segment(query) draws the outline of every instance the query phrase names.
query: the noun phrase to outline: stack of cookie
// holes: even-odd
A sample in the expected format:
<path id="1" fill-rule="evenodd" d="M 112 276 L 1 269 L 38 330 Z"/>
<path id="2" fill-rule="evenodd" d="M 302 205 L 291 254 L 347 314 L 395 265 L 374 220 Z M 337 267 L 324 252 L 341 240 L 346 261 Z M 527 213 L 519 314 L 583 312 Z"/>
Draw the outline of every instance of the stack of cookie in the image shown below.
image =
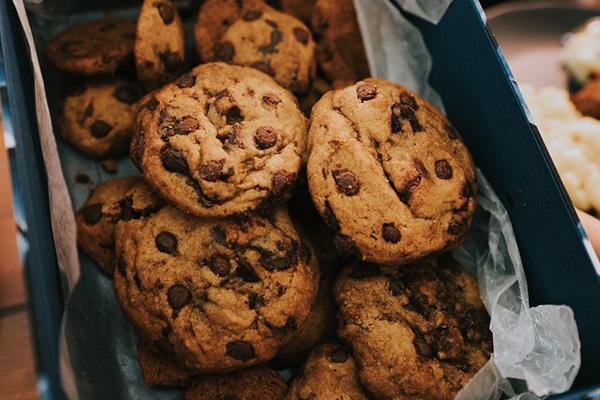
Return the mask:
<path id="1" fill-rule="evenodd" d="M 470 226 L 477 192 L 472 158 L 453 126 L 435 107 L 396 83 L 370 77 L 351 0 L 282 1 L 277 4 L 260 0 L 206 0 L 200 8 L 194 31 L 201 64 L 185 72 L 183 24 L 174 5 L 167 0 L 144 1 L 137 24 L 118 20 L 100 21 L 67 30 L 50 43 L 47 53 L 58 69 L 87 78 L 85 86 L 66 98 L 60 120 L 62 136 L 90 156 L 103 160 L 126 151 L 143 176 L 109 180 L 96 188 L 76 215 L 79 245 L 114 281 L 116 297 L 139 336 L 138 360 L 148 385 L 187 387 L 186 399 L 451 399 L 486 362 L 492 349 L 487 316 L 479 297 L 476 281 L 444 253 L 460 244 Z M 122 69 L 134 55 L 137 83 L 122 79 Z M 298 372 L 290 385 L 274 370 L 293 368 Z"/>

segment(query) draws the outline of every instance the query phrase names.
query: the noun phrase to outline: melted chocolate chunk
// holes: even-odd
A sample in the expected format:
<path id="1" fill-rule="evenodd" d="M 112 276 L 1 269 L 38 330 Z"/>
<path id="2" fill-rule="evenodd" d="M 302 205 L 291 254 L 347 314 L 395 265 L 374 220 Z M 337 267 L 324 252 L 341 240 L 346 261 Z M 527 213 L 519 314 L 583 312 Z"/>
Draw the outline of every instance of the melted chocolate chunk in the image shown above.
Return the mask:
<path id="1" fill-rule="evenodd" d="M 161 252 L 169 254 L 174 254 L 177 252 L 178 242 L 177 237 L 173 233 L 165 231 L 161 231 L 155 238 L 155 244 L 158 250 Z"/>
<path id="2" fill-rule="evenodd" d="M 175 284 L 168 289 L 167 295 L 168 301 L 172 308 L 178 310 L 182 308 L 191 302 L 192 297 L 190 292 L 187 287 L 180 284 Z"/>
<path id="3" fill-rule="evenodd" d="M 245 362 L 250 360 L 255 357 L 255 352 L 254 348 L 251 343 L 244 341 L 233 341 L 226 344 L 226 352 L 229 357 Z"/>
<path id="4" fill-rule="evenodd" d="M 295 27 L 294 29 L 293 27 L 293 33 L 296 39 L 301 43 L 305 45 L 308 44 L 310 38 L 310 34 L 304 29 L 299 27 Z"/>
<path id="5" fill-rule="evenodd" d="M 401 237 L 400 231 L 397 229 L 394 223 L 384 223 L 382 227 L 382 236 L 386 242 L 394 243 L 398 243 L 400 241 Z"/>
<path id="6" fill-rule="evenodd" d="M 342 363 L 346 361 L 349 357 L 350 356 L 349 351 L 348 349 L 342 346 L 337 346 L 329 353 L 328 357 L 329 361 L 333 363 Z"/>
<path id="7" fill-rule="evenodd" d="M 273 127 L 267 126 L 262 126 L 257 129 L 254 137 L 255 141 L 257 147 L 261 150 L 267 149 L 273 146 L 277 141 L 278 136 L 277 132 Z"/>
<path id="8" fill-rule="evenodd" d="M 375 85 L 368 83 L 363 83 L 358 86 L 356 90 L 357 94 L 357 98 L 361 101 L 361 103 L 372 99 L 376 97 L 377 95 L 377 88 Z"/>
<path id="9" fill-rule="evenodd" d="M 121 102 L 128 104 L 133 104 L 139 100 L 140 96 L 140 92 L 138 88 L 134 85 L 130 84 L 120 84 L 115 90 L 113 94 L 114 97 Z"/>
<path id="10" fill-rule="evenodd" d="M 338 191 L 348 196 L 353 196 L 358 194 L 360 190 L 360 185 L 355 175 L 351 172 L 347 170 L 333 170 L 332 174 L 336 184 Z"/>
<path id="11" fill-rule="evenodd" d="M 296 173 L 290 173 L 286 171 L 279 171 L 272 177 L 272 186 L 271 190 L 274 197 L 279 197 L 287 193 L 291 188 L 293 184 L 296 179 Z"/>
<path id="12" fill-rule="evenodd" d="M 254 283 L 261 281 L 260 277 L 256 274 L 256 272 L 248 262 L 248 261 L 241 257 L 237 258 L 237 264 L 238 264 L 236 269 L 235 274 L 245 282 Z"/>
<path id="13" fill-rule="evenodd" d="M 108 135 L 108 134 L 112 129 L 113 127 L 105 121 L 101 120 L 96 120 L 90 127 L 90 131 L 92 135 L 96 138 L 102 138 Z"/>
<path id="14" fill-rule="evenodd" d="M 220 61 L 229 62 L 234 59 L 235 52 L 234 45 L 230 42 L 221 42 L 216 45 L 214 50 L 215 58 Z"/>
<path id="15" fill-rule="evenodd" d="M 228 257 L 224 255 L 220 254 L 212 255 L 209 262 L 209 267 L 212 272 L 217 275 L 222 277 L 228 275 L 231 269 L 231 265 Z"/>
<path id="16" fill-rule="evenodd" d="M 226 115 L 226 122 L 228 125 L 232 125 L 236 123 L 241 123 L 244 119 L 244 118 L 239 107 L 237 106 L 232 106 L 227 110 Z"/>
<path id="17" fill-rule="evenodd" d="M 165 144 L 161 149 L 160 154 L 160 158 L 163 166 L 167 171 L 172 172 L 179 173 L 185 175 L 189 175 L 189 170 L 185 156 L 183 152 L 173 147 L 169 144 Z"/>
<path id="18" fill-rule="evenodd" d="M 189 88 L 194 86 L 196 82 L 196 76 L 190 73 L 182 76 L 176 81 L 176 85 L 181 89 L 185 88 Z"/>
<path id="19" fill-rule="evenodd" d="M 224 164 L 225 160 L 214 161 L 214 160 L 201 165 L 199 173 L 202 179 L 211 182 L 215 182 L 221 177 Z"/>
<path id="20" fill-rule="evenodd" d="M 277 29 L 276 29 L 271 32 L 270 37 L 270 42 L 268 45 L 259 47 L 259 51 L 260 51 L 267 54 L 273 53 L 277 51 L 277 45 L 282 41 L 283 37 L 283 32 Z M 270 20 L 265 21 L 268 23 L 269 21 Z"/>
<path id="21" fill-rule="evenodd" d="M 256 10 L 250 10 L 245 13 L 244 13 L 243 17 L 242 17 L 244 21 L 248 21 L 249 22 L 257 20 L 263 15 L 262 11 Z"/>
<path id="22" fill-rule="evenodd" d="M 452 178 L 453 174 L 453 172 L 452 168 L 450 164 L 447 160 L 439 160 L 435 162 L 435 170 L 437 177 L 444 180 L 448 180 Z"/>
<path id="23" fill-rule="evenodd" d="M 168 2 L 161 2 L 157 4 L 159 5 L 155 5 L 158 9 L 159 14 L 164 24 L 167 25 L 171 24 L 174 21 L 175 17 L 175 11 L 172 5 Z"/>

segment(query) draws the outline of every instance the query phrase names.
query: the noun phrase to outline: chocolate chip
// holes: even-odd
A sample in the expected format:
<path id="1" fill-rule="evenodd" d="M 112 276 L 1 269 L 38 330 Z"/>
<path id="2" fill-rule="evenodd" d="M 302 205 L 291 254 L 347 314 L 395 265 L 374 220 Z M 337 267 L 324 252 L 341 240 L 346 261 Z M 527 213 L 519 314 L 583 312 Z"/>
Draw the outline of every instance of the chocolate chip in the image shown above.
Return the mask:
<path id="1" fill-rule="evenodd" d="M 178 245 L 178 241 L 175 235 L 171 233 L 166 231 L 161 231 L 155 238 L 155 244 L 158 250 L 163 253 L 172 254 L 176 253 Z"/>
<path id="2" fill-rule="evenodd" d="M 396 228 L 394 223 L 384 223 L 382 227 L 382 235 L 385 241 L 388 242 L 393 243 L 397 243 L 400 241 L 401 237 L 400 231 Z"/>
<path id="3" fill-rule="evenodd" d="M 380 275 L 381 271 L 380 267 L 376 264 L 363 262 L 358 262 L 353 265 L 350 273 L 350 277 L 354 279 L 364 279 Z"/>
<path id="4" fill-rule="evenodd" d="M 220 178 L 224 164 L 225 160 L 221 160 L 217 161 L 213 160 L 205 163 L 200 166 L 199 172 L 202 179 L 211 182 L 215 182 Z"/>
<path id="5" fill-rule="evenodd" d="M 234 59 L 235 51 L 233 44 L 227 41 L 228 42 L 221 42 L 216 45 L 214 50 L 215 58 L 220 61 L 229 62 Z"/>
<path id="6" fill-rule="evenodd" d="M 343 235 L 338 233 L 334 238 L 334 247 L 338 255 L 342 257 L 349 257 L 354 255 L 357 253 L 357 249 L 353 241 L 349 238 Z"/>
<path id="7" fill-rule="evenodd" d="M 455 140 L 460 138 L 458 131 L 449 123 L 445 125 L 445 129 L 448 136 L 451 140 Z"/>
<path id="8" fill-rule="evenodd" d="M 363 83 L 358 86 L 356 90 L 357 94 L 357 98 L 362 102 L 370 100 L 376 97 L 377 93 L 377 88 L 375 85 L 368 83 Z"/>
<path id="9" fill-rule="evenodd" d="M 255 357 L 255 351 L 251 343 L 243 341 L 233 341 L 226 344 L 226 352 L 229 357 L 245 362 L 250 360 Z"/>
<path id="10" fill-rule="evenodd" d="M 117 263 L 117 271 L 123 276 L 127 275 L 126 274 L 126 268 L 127 266 L 125 261 L 122 256 L 119 256 Z"/>
<path id="11" fill-rule="evenodd" d="M 391 127 L 392 133 L 397 133 L 402 131 L 402 124 L 399 115 L 399 111 L 398 113 L 394 112 L 394 107 L 396 106 L 395 104 L 392 108 L 391 123 Z"/>
<path id="12" fill-rule="evenodd" d="M 88 225 L 94 225 L 99 222 L 102 216 L 102 203 L 94 203 L 96 204 L 91 204 L 84 207 L 80 211 L 83 217 L 84 222 Z"/>
<path id="13" fill-rule="evenodd" d="M 269 105 L 275 106 L 280 103 L 281 103 L 281 100 L 278 95 L 270 93 L 269 94 L 265 94 L 262 98 L 263 102 Z"/>
<path id="14" fill-rule="evenodd" d="M 259 49 L 262 53 L 267 53 L 267 54 L 276 52 L 276 48 L 278 44 L 282 41 L 283 37 L 283 32 L 277 29 L 276 29 L 271 32 L 270 37 L 270 42 L 268 45 L 264 46 L 260 46 Z M 270 20 L 265 21 L 268 23 L 269 21 Z"/>
<path id="15" fill-rule="evenodd" d="M 227 256 L 220 254 L 212 255 L 209 262 L 209 267 L 212 272 L 217 275 L 222 277 L 228 275 L 231 267 L 230 262 Z"/>
<path id="16" fill-rule="evenodd" d="M 154 96 L 148 100 L 143 106 L 145 108 L 151 111 L 155 111 L 159 104 L 159 102 Z"/>
<path id="17" fill-rule="evenodd" d="M 332 174 L 336 184 L 338 191 L 348 196 L 353 196 L 358 194 L 360 190 L 360 185 L 355 175 L 351 172 L 347 170 L 333 170 Z"/>
<path id="18" fill-rule="evenodd" d="M 248 21 L 248 22 L 257 20 L 261 17 L 263 13 L 261 11 L 257 10 L 249 10 L 242 17 L 244 21 Z"/>
<path id="19" fill-rule="evenodd" d="M 232 125 L 236 123 L 241 123 L 244 119 L 244 118 L 239 107 L 237 106 L 232 106 L 227 110 L 226 115 L 226 122 L 228 125 Z"/>
<path id="20" fill-rule="evenodd" d="M 195 131 L 199 129 L 200 125 L 197 119 L 191 116 L 185 116 L 175 122 L 174 127 L 174 133 L 177 135 L 185 135 Z"/>
<path id="21" fill-rule="evenodd" d="M 310 38 L 310 34 L 304 29 L 299 27 L 295 27 L 293 30 L 293 33 L 297 40 L 301 43 L 305 45 L 308 44 Z"/>
<path id="22" fill-rule="evenodd" d="M 274 197 L 279 197 L 287 193 L 291 188 L 293 184 L 296 179 L 296 174 L 283 171 L 279 171 L 274 174 L 272 181 L 272 186 L 271 191 Z"/>
<path id="23" fill-rule="evenodd" d="M 342 346 L 337 346 L 329 353 L 328 357 L 329 361 L 333 363 L 342 363 L 346 361 L 349 357 L 350 356 L 348 351 L 349 350 Z"/>
<path id="24" fill-rule="evenodd" d="M 422 179 L 420 175 L 418 175 L 407 182 L 403 188 L 399 191 L 397 192 L 399 197 L 402 202 L 408 205 L 410 205 L 410 201 L 412 194 L 413 189 L 419 185 Z"/>
<path id="25" fill-rule="evenodd" d="M 196 81 L 196 76 L 190 73 L 182 76 L 176 81 L 176 85 L 181 89 L 185 88 L 189 88 L 194 86 Z"/>
<path id="26" fill-rule="evenodd" d="M 424 357 L 429 358 L 433 356 L 434 352 L 432 348 L 423 338 L 416 334 L 413 340 L 413 343 L 417 352 Z"/>
<path id="27" fill-rule="evenodd" d="M 252 267 L 246 259 L 240 257 L 236 260 L 238 265 L 236 269 L 235 274 L 245 282 L 253 283 L 260 282 L 260 278 Z"/>
<path id="28" fill-rule="evenodd" d="M 248 294 L 248 307 L 251 309 L 255 309 L 259 306 L 265 305 L 265 301 L 263 297 L 256 293 L 252 292 Z"/>
<path id="29" fill-rule="evenodd" d="M 466 227 L 466 224 L 463 222 L 451 222 L 448 227 L 448 228 L 447 232 L 452 235 L 461 235 Z"/>
<path id="30" fill-rule="evenodd" d="M 290 247 L 283 255 L 278 255 L 269 250 L 256 246 L 252 247 L 252 249 L 257 251 L 261 254 L 259 262 L 267 271 L 280 271 L 285 270 L 297 265 L 299 259 L 298 246 L 299 248 L 298 242 L 294 241 Z"/>
<path id="31" fill-rule="evenodd" d="M 419 107 L 414 97 L 408 93 L 404 92 L 400 95 L 400 103 L 407 106 L 411 107 L 412 109 L 416 111 Z"/>
<path id="32" fill-rule="evenodd" d="M 82 173 L 78 173 L 75 177 L 75 181 L 80 184 L 86 184 L 90 182 L 90 177 L 86 174 Z"/>
<path id="33" fill-rule="evenodd" d="M 252 63 L 250 66 L 272 77 L 273 77 L 277 74 L 276 73 L 269 63 L 264 61 L 259 61 Z"/>
<path id="34" fill-rule="evenodd" d="M 129 104 L 133 104 L 138 101 L 140 97 L 140 93 L 137 87 L 131 84 L 120 84 L 115 90 L 113 96 L 118 100 L 124 103 Z"/>
<path id="35" fill-rule="evenodd" d="M 82 127 L 83 125 L 87 119 L 93 115 L 94 108 L 93 103 L 90 102 L 79 119 L 78 118 L 78 122 Z"/>
<path id="36" fill-rule="evenodd" d="M 270 19 L 266 19 L 265 22 L 266 24 L 275 29 L 277 29 L 279 27 L 276 21 Z"/>
<path id="37" fill-rule="evenodd" d="M 155 5 L 158 9 L 159 14 L 164 24 L 168 25 L 172 23 L 174 21 L 175 15 L 175 11 L 173 7 L 173 5 L 168 2 L 162 2 L 157 5 Z"/>
<path id="38" fill-rule="evenodd" d="M 172 73 L 176 72 L 180 68 L 183 63 L 181 56 L 174 52 L 168 50 L 159 54 L 159 58 L 161 59 L 165 66 L 168 72 Z"/>
<path id="39" fill-rule="evenodd" d="M 273 127 L 267 126 L 262 126 L 257 129 L 254 137 L 256 145 L 260 150 L 263 150 L 272 147 L 276 143 L 278 135 L 276 131 Z"/>
<path id="40" fill-rule="evenodd" d="M 112 126 L 106 122 L 102 120 L 96 120 L 90 127 L 90 131 L 92 135 L 96 138 L 102 138 L 108 135 L 108 133 L 112 130 Z"/>
<path id="41" fill-rule="evenodd" d="M 160 158 L 163 166 L 167 171 L 179 173 L 185 175 L 189 175 L 189 170 L 185 156 L 183 152 L 173 147 L 169 144 L 165 144 L 161 149 L 160 154 Z"/>
<path id="42" fill-rule="evenodd" d="M 222 245 L 226 245 L 227 243 L 227 239 L 225 230 L 222 227 L 218 226 L 214 226 L 211 230 L 211 235 L 214 240 L 218 243 Z"/>
<path id="43" fill-rule="evenodd" d="M 453 171 L 451 166 L 447 160 L 437 160 L 435 163 L 435 171 L 438 178 L 445 180 L 451 179 L 453 175 Z"/>
<path id="44" fill-rule="evenodd" d="M 397 103 L 392 106 L 392 112 L 391 127 L 393 133 L 402 132 L 402 120 L 406 120 L 410 123 L 412 131 L 415 132 L 422 131 L 423 129 L 422 125 L 419 122 L 414 111 L 410 106 L 398 103 Z"/>
<path id="45" fill-rule="evenodd" d="M 416 159 L 412 161 L 414 162 L 413 163 L 415 167 L 415 168 L 421 177 L 427 178 L 429 177 L 429 173 L 422 161 Z"/>
<path id="46" fill-rule="evenodd" d="M 396 278 L 392 278 L 389 283 L 388 287 L 393 296 L 397 296 L 401 295 L 405 292 L 406 288 L 404 284 L 400 279 Z"/>
<path id="47" fill-rule="evenodd" d="M 168 301 L 172 308 L 177 310 L 182 308 L 191 302 L 191 294 L 187 287 L 180 284 L 175 284 L 168 289 L 167 295 Z"/>

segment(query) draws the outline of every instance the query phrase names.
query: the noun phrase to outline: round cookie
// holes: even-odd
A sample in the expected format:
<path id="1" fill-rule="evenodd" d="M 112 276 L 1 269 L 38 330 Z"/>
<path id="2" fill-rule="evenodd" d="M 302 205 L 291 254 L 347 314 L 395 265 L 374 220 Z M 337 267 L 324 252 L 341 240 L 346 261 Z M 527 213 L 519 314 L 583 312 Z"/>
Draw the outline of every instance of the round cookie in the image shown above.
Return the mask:
<path id="1" fill-rule="evenodd" d="M 367 79 L 345 89 L 329 92 L 313 107 L 308 143 L 309 157 L 307 168 L 309 187 L 314 203 L 325 220 L 338 234 L 335 242 L 338 252 L 345 256 L 353 255 L 364 260 L 386 264 L 401 264 L 420 258 L 430 253 L 453 248 L 464 238 L 470 224 L 475 207 L 476 185 L 473 161 L 457 132 L 443 115 L 429 103 L 397 84 L 379 79 Z"/>
<path id="2" fill-rule="evenodd" d="M 255 216 L 214 220 L 194 218 L 169 206 L 146 218 L 119 223 L 116 230 L 118 269 L 114 278 L 117 299 L 142 338 L 177 356 L 185 366 L 201 373 L 227 372 L 266 362 L 275 356 L 281 347 L 304 321 L 316 294 L 319 273 L 315 259 L 299 238 L 286 212 L 280 208 L 267 217 Z"/>
<path id="3" fill-rule="evenodd" d="M 164 202 L 138 177 L 125 177 L 104 182 L 94 189 L 86 201 L 76 214 L 77 234 L 77 239 L 79 247 L 94 260 L 102 271 L 112 276 L 115 268 L 115 246 L 114 231 L 117 222 L 151 214 L 161 207 Z"/>
<path id="4" fill-rule="evenodd" d="M 184 31 L 181 19 L 174 4 L 169 0 L 145 0 L 141 8 L 137 23 L 136 36 L 134 48 L 135 61 L 138 79 L 144 87 L 151 89 L 161 86 L 172 81 L 181 73 L 184 60 Z"/>
<path id="5" fill-rule="evenodd" d="M 317 61 L 321 69 L 333 84 L 334 88 L 342 88 L 370 75 L 369 67 L 354 7 L 353 0 L 316 0 L 313 9 L 311 25 L 317 42 Z"/>
<path id="6" fill-rule="evenodd" d="M 128 150 L 134 118 L 135 104 L 141 96 L 139 88 L 134 84 L 118 79 L 110 79 L 90 82 L 78 86 L 68 94 L 64 100 L 59 119 L 59 132 L 63 138 L 88 156 L 93 158 L 100 159 L 122 155 Z"/>
<path id="7" fill-rule="evenodd" d="M 361 265 L 357 264 L 344 270 L 336 280 L 335 295 L 340 311 L 338 334 L 352 346 L 360 371 L 361 382 L 378 398 L 393 398 L 399 400 L 419 399 L 430 400 L 453 399 L 457 393 L 489 360 L 492 349 L 492 342 L 487 312 L 481 302 L 476 280 L 448 257 L 440 260 L 427 259 L 404 267 L 381 267 L 375 264 Z"/>
<path id="8" fill-rule="evenodd" d="M 71 27 L 59 34 L 50 41 L 46 48 L 46 53 L 50 61 L 59 69 L 64 72 L 87 76 L 97 75 L 114 74 L 117 68 L 131 60 L 135 37 L 135 22 L 121 19 L 110 18 Z"/>
<path id="9" fill-rule="evenodd" d="M 200 65 L 176 81 L 149 95 L 141 101 L 130 151 L 132 159 L 139 166 L 148 182 L 167 199 L 181 209 L 195 215 L 207 217 L 220 217 L 243 213 L 284 200 L 292 187 L 305 155 L 307 123 L 294 97 L 265 74 L 250 68 L 213 63 Z"/>
<path id="10" fill-rule="evenodd" d="M 260 366 L 252 368 L 246 369 L 223 375 L 206 376 L 199 379 L 185 394 L 185 400 L 282 400 L 287 390 L 287 384 L 278 373 L 264 366 Z"/>
<path id="11" fill-rule="evenodd" d="M 302 400 L 306 399 L 317 400 L 343 399 L 354 400 L 369 400 L 359 382 L 358 369 L 349 349 L 344 346 L 332 343 L 327 343 L 321 345 L 313 350 L 300 373 L 292 382 L 284 400 Z"/>
<path id="12" fill-rule="evenodd" d="M 141 369 L 144 381 L 147 385 L 152 386 L 181 387 L 186 387 L 190 385 L 194 377 L 194 373 L 165 356 L 151 345 L 145 342 L 140 340 L 137 346 L 137 359 Z"/>

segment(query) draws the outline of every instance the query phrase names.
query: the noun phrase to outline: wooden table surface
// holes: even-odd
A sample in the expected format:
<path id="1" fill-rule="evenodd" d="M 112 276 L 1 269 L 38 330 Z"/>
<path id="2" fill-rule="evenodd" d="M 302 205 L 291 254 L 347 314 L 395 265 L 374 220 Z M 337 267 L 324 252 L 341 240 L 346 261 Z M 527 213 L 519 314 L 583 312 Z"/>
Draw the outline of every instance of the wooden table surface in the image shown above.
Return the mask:
<path id="1" fill-rule="evenodd" d="M 0 114 L 0 400 L 28 400 L 37 398 L 35 371 L 33 359 L 25 290 L 20 262 L 17 250 L 16 235 L 16 228 L 12 211 L 12 198 L 7 155 L 4 145 Z"/>

